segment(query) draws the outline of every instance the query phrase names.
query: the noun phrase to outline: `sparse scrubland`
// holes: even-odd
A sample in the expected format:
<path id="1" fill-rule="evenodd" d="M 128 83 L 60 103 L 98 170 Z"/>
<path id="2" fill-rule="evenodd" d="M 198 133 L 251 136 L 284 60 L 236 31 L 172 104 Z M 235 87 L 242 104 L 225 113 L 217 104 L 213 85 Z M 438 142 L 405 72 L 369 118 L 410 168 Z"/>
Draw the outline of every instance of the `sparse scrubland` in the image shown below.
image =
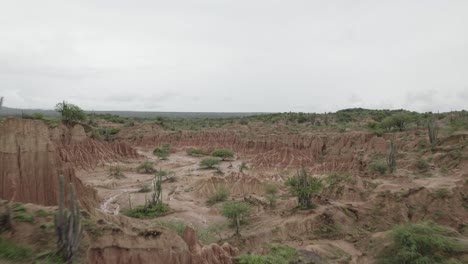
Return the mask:
<path id="1" fill-rule="evenodd" d="M 0 133 L 11 140 L 0 140 L 0 197 L 0 261 L 27 263 L 64 263 L 73 259 L 74 263 L 116 263 L 115 255 L 125 264 L 137 258 L 144 263 L 152 263 L 156 257 L 168 263 L 183 259 L 193 263 L 206 263 L 220 257 L 234 263 L 468 263 L 468 112 L 422 113 L 399 110 L 346 109 L 332 113 L 287 113 L 222 115 L 170 113 L 155 115 L 139 113 L 90 113 L 71 103 L 63 102 L 56 106 L 57 113 L 20 111 L 15 118 L 1 117 Z M 0 113 L 13 113 L 10 108 Z"/>

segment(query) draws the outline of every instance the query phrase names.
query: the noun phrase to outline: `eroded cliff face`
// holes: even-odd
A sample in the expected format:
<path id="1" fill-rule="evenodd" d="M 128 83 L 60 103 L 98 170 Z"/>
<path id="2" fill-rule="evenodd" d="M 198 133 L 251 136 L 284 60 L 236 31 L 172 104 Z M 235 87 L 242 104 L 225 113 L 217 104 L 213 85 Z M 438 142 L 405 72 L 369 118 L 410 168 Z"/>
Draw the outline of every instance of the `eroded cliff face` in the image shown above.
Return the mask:
<path id="1" fill-rule="evenodd" d="M 241 130 L 220 129 L 200 131 L 186 131 L 176 132 L 163 130 L 154 124 L 144 124 L 139 126 L 123 129 L 118 135 L 119 140 L 137 146 L 150 148 L 167 143 L 176 148 L 198 147 L 211 151 L 217 148 L 228 148 L 232 149 L 242 156 L 248 157 L 255 168 L 275 168 L 298 167 L 304 166 L 313 167 L 318 171 L 343 170 L 357 170 L 366 165 L 362 163 L 362 153 L 372 153 L 385 152 L 388 147 L 385 139 L 366 132 L 314 134 L 283 134 L 279 135 L 263 134 Z M 405 145 L 400 147 L 410 147 Z"/>
<path id="2" fill-rule="evenodd" d="M 196 239 L 196 234 L 193 228 L 186 226 L 181 239 L 173 230 L 160 229 L 142 232 L 138 234 L 129 234 L 119 230 L 103 236 L 89 247 L 88 254 L 88 263 L 105 264 L 136 264 L 145 263 L 198 264 L 231 264 L 233 257 L 239 253 L 238 249 L 231 246 L 227 243 L 221 246 L 214 244 L 207 246 L 202 246 Z"/>
<path id="3" fill-rule="evenodd" d="M 87 169 L 103 161 L 121 160 L 125 157 L 139 157 L 135 150 L 123 143 L 110 144 L 94 141 L 87 136 L 82 127 L 78 125 L 72 128 L 61 125 L 53 129 L 49 128 L 43 121 L 11 118 L 7 118 L 0 127 L 0 198 L 20 202 L 47 205 L 57 205 L 58 183 L 58 175 L 64 175 L 66 183 L 74 183 L 79 199 L 85 208 L 94 208 L 97 199 L 94 190 L 85 186 L 75 174 L 75 167 L 80 166 Z"/>
<path id="4" fill-rule="evenodd" d="M 95 193 L 90 189 L 85 187 L 82 183 L 75 175 L 75 171 L 70 165 L 63 162 L 58 154 L 55 144 L 49 139 L 49 128 L 43 121 L 29 120 L 22 120 L 8 117 L 0 127 L 0 197 L 9 200 L 27 203 L 32 203 L 44 205 L 53 205 L 57 204 L 58 185 L 58 175 L 64 175 L 66 183 L 70 182 L 74 183 L 81 202 L 85 207 L 91 207 L 95 200 Z"/>

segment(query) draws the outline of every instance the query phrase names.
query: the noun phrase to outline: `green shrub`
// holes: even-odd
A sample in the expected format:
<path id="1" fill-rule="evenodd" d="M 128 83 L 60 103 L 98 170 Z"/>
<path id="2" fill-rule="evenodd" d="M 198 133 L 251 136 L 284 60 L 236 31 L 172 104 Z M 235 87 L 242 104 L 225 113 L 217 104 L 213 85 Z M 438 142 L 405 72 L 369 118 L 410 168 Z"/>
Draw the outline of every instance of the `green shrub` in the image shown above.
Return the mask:
<path id="1" fill-rule="evenodd" d="M 147 174 L 154 173 L 155 171 L 154 167 L 154 163 L 148 160 L 147 160 L 143 162 L 136 168 L 136 169 L 138 173 L 143 173 Z"/>
<path id="2" fill-rule="evenodd" d="M 133 207 L 135 208 L 122 208 L 121 213 L 127 216 L 136 218 L 145 219 L 149 219 L 164 215 L 169 211 L 169 207 L 167 204 L 159 203 L 152 206 L 144 206 L 144 205 Z"/>
<path id="3" fill-rule="evenodd" d="M 25 261 L 23 262 L 30 260 L 33 256 L 33 250 L 28 246 L 22 245 L 5 239 L 1 237 L 0 238 L 0 259 L 16 262 Z"/>
<path id="4" fill-rule="evenodd" d="M 240 226 L 245 217 L 248 217 L 253 211 L 252 207 L 247 203 L 246 202 L 232 201 L 228 201 L 223 204 L 223 205 L 220 212 L 221 214 L 222 215 L 231 220 L 232 222 L 236 227 L 236 234 L 239 234 L 240 228 Z"/>
<path id="5" fill-rule="evenodd" d="M 206 152 L 202 149 L 192 148 L 190 148 L 186 150 L 186 153 L 191 156 L 202 156 L 206 154 Z"/>
<path id="6" fill-rule="evenodd" d="M 208 205 L 213 205 L 219 202 L 225 201 L 229 197 L 230 193 L 229 189 L 226 186 L 222 185 L 217 188 L 216 189 L 215 193 L 211 196 L 209 198 L 207 202 Z"/>
<path id="7" fill-rule="evenodd" d="M 456 253 L 462 248 L 458 241 L 451 236 L 456 233 L 447 227 L 441 226 L 431 221 L 424 221 L 422 222 L 405 224 L 394 227 L 389 234 L 392 244 L 381 251 L 378 259 L 378 263 L 383 264 L 418 263 L 447 263 L 450 259 L 455 257 Z"/>
<path id="8" fill-rule="evenodd" d="M 15 203 L 12 208 L 13 214 L 13 219 L 19 222 L 33 222 L 34 220 L 34 216 L 26 211 L 26 209 L 23 204 L 17 203 Z"/>
<path id="9" fill-rule="evenodd" d="M 422 159 L 417 159 L 415 163 L 415 164 L 418 169 L 422 171 L 426 171 L 429 167 L 429 163 L 426 161 Z"/>
<path id="10" fill-rule="evenodd" d="M 170 155 L 168 150 L 164 148 L 156 148 L 153 150 L 153 154 L 158 157 L 158 158 L 162 160 L 166 160 L 169 156 Z"/>
<path id="11" fill-rule="evenodd" d="M 212 152 L 212 154 L 213 157 L 218 157 L 222 159 L 223 161 L 228 158 L 233 158 L 234 156 L 234 152 L 228 149 L 218 149 Z"/>
<path id="12" fill-rule="evenodd" d="M 179 236 L 182 236 L 182 234 L 184 230 L 186 225 L 184 221 L 183 220 L 175 219 L 170 219 L 172 220 L 167 220 L 157 221 L 157 224 L 163 227 L 176 231 Z"/>
<path id="13" fill-rule="evenodd" d="M 213 168 L 220 163 L 220 160 L 215 158 L 204 158 L 204 159 L 200 161 L 200 166 L 201 168 L 205 168 L 209 169 Z"/>
<path id="14" fill-rule="evenodd" d="M 267 255 L 243 254 L 235 258 L 234 263 L 243 264 L 285 264 L 298 263 L 299 254 L 298 254 L 297 250 L 291 247 L 284 245 L 274 244 L 268 245 L 268 250 Z"/>
<path id="15" fill-rule="evenodd" d="M 125 177 L 122 171 L 120 166 L 116 165 L 118 166 L 110 166 L 109 169 L 109 176 L 113 177 L 117 179 L 123 178 Z"/>
<path id="16" fill-rule="evenodd" d="M 312 176 L 308 173 L 306 169 L 300 169 L 293 178 L 292 176 L 286 180 L 285 185 L 289 187 L 289 190 L 292 195 L 297 197 L 298 201 L 298 206 L 301 208 L 313 208 L 316 206 L 312 202 L 312 195 L 317 192 L 323 187 L 321 179 Z"/>
<path id="17" fill-rule="evenodd" d="M 370 162 L 368 166 L 371 170 L 378 172 L 383 175 L 384 174 L 387 172 L 388 167 L 385 161 L 383 160 L 375 160 L 371 162 Z"/>
<path id="18" fill-rule="evenodd" d="M 265 197 L 268 201 L 271 207 L 274 207 L 276 203 L 278 190 L 277 186 L 271 183 L 267 183 L 269 184 L 266 184 L 264 189 L 265 193 Z"/>

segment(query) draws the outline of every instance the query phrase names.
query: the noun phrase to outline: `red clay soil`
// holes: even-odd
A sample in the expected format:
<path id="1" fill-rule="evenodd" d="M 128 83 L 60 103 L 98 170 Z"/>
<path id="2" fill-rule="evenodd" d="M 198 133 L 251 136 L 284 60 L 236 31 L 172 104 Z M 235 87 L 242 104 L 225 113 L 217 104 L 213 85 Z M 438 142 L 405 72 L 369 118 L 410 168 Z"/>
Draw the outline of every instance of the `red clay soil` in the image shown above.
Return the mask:
<path id="1" fill-rule="evenodd" d="M 58 183 L 58 176 L 63 175 L 67 183 L 74 183 L 79 198 L 84 208 L 93 208 L 97 199 L 94 189 L 84 186 L 79 178 L 75 176 L 75 167 L 80 166 L 84 168 L 88 168 L 106 160 L 110 161 L 138 157 L 136 151 L 122 143 L 109 144 L 95 141 L 87 137 L 82 127 L 78 125 L 70 129 L 62 125 L 52 129 L 42 121 L 11 118 L 7 118 L 0 127 L 0 198 L 20 202 L 47 205 L 57 205 Z"/>

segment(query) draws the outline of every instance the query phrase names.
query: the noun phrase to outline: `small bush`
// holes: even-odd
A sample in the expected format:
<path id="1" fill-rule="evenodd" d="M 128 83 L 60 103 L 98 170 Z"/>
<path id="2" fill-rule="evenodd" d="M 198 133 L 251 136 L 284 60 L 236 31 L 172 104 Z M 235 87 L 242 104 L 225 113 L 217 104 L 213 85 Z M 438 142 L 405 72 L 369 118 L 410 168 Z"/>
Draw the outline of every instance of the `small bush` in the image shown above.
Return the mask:
<path id="1" fill-rule="evenodd" d="M 457 252 L 462 248 L 458 241 L 451 237 L 455 232 L 448 228 L 438 225 L 431 221 L 425 221 L 421 222 L 395 226 L 389 234 L 392 241 L 392 245 L 382 250 L 380 254 L 378 263 L 383 264 L 418 263 L 447 263 L 448 260 L 454 261 Z"/>
<path id="2" fill-rule="evenodd" d="M 429 167 L 429 163 L 426 161 L 422 159 L 417 159 L 415 164 L 417 168 L 421 171 L 426 171 Z"/>
<path id="3" fill-rule="evenodd" d="M 192 148 L 190 148 L 186 150 L 186 153 L 191 156 L 202 156 L 206 154 L 206 152 L 202 149 Z"/>
<path id="4" fill-rule="evenodd" d="M 266 184 L 264 189 L 265 193 L 265 197 L 268 201 L 271 207 L 274 207 L 276 203 L 278 190 L 277 186 L 271 183 L 267 183 L 269 184 Z"/>
<path id="5" fill-rule="evenodd" d="M 211 169 L 213 168 L 220 163 L 220 160 L 215 158 L 206 158 L 200 161 L 200 167 L 203 168 Z"/>
<path id="6" fill-rule="evenodd" d="M 248 170 L 250 168 L 248 167 L 246 162 L 242 161 L 240 165 L 239 166 L 239 172 L 241 172 L 241 174 L 244 170 Z"/>
<path id="7" fill-rule="evenodd" d="M 243 254 L 235 258 L 235 263 L 244 264 L 283 264 L 298 263 L 299 254 L 298 254 L 297 250 L 291 247 L 284 245 L 274 244 L 268 245 L 268 251 L 267 255 Z"/>
<path id="8" fill-rule="evenodd" d="M 14 204 L 12 209 L 13 213 L 13 219 L 19 222 L 33 222 L 34 220 L 34 216 L 26 211 L 25 206 L 19 203 L 15 203 L 17 204 Z"/>
<path id="9" fill-rule="evenodd" d="M 122 171 L 120 166 L 110 166 L 109 169 L 109 176 L 113 177 L 117 179 L 123 178 L 125 177 Z"/>
<path id="10" fill-rule="evenodd" d="M 141 173 L 150 174 L 155 172 L 154 165 L 154 163 L 148 160 L 142 162 L 136 169 L 138 173 Z"/>
<path id="11" fill-rule="evenodd" d="M 161 171 L 157 171 L 155 174 L 156 177 L 161 177 L 162 179 L 162 181 L 172 182 L 176 182 L 177 180 L 177 178 L 175 176 L 175 172 L 173 171 L 169 171 L 159 170 Z"/>
<path id="12" fill-rule="evenodd" d="M 184 221 L 183 220 L 175 219 L 170 219 L 172 220 L 167 220 L 157 221 L 157 224 L 163 227 L 176 231 L 179 236 L 182 236 L 182 234 L 184 230 L 186 225 Z"/>
<path id="13" fill-rule="evenodd" d="M 136 218 L 145 219 L 149 219 L 164 215 L 169 211 L 169 207 L 167 204 L 159 203 L 153 206 L 138 206 L 134 208 L 130 209 L 131 208 L 125 208 L 121 210 L 121 213 L 127 216 Z"/>
<path id="14" fill-rule="evenodd" d="M 33 255 L 33 251 L 30 247 L 18 244 L 12 241 L 7 240 L 1 237 L 0 238 L 0 259 L 2 259 L 15 262 L 20 261 L 27 261 L 31 259 Z"/>
<path id="15" fill-rule="evenodd" d="M 215 193 L 210 197 L 209 198 L 207 202 L 208 205 L 213 205 L 219 202 L 225 201 L 229 197 L 230 193 L 229 189 L 226 186 L 222 185 L 217 188 Z"/>
<path id="16" fill-rule="evenodd" d="M 240 226 L 243 222 L 244 218 L 249 216 L 252 214 L 253 210 L 251 206 L 247 203 L 246 202 L 234 201 L 226 201 L 223 205 L 220 212 L 221 214 L 222 215 L 231 220 L 232 224 L 236 226 L 236 234 L 239 234 L 240 230 Z"/>
<path id="17" fill-rule="evenodd" d="M 233 158 L 234 156 L 234 152 L 228 149 L 218 149 L 212 152 L 212 154 L 213 157 L 218 157 L 222 159 L 223 161 L 228 158 Z"/>
<path id="18" fill-rule="evenodd" d="M 158 157 L 158 158 L 162 160 L 166 160 L 169 156 L 170 155 L 168 150 L 164 148 L 156 148 L 153 150 L 153 154 Z"/>
<path id="19" fill-rule="evenodd" d="M 377 160 L 370 162 L 368 166 L 371 170 L 378 172 L 383 175 L 384 174 L 388 171 L 387 170 L 388 167 L 385 161 L 383 160 Z"/>

